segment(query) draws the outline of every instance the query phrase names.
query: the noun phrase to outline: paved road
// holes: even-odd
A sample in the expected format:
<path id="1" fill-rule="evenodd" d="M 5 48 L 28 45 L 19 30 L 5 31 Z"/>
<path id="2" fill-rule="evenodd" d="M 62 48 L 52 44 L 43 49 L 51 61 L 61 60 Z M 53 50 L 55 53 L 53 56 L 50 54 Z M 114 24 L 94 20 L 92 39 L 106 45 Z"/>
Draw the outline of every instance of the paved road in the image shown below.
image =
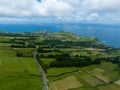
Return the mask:
<path id="1" fill-rule="evenodd" d="M 43 82 L 43 90 L 48 90 L 47 81 L 46 75 L 42 67 L 38 61 L 36 57 L 37 52 L 37 48 L 34 54 L 34 58 L 37 63 L 41 73 Z"/>

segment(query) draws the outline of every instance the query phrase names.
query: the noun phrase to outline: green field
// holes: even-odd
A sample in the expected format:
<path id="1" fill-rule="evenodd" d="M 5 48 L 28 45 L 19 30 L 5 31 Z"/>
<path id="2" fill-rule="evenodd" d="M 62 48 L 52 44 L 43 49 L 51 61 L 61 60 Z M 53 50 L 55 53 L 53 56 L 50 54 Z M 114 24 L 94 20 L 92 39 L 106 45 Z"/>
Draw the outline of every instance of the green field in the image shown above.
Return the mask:
<path id="1" fill-rule="evenodd" d="M 98 66 L 94 65 L 88 66 L 81 68 L 71 67 L 73 68 L 52 68 L 48 69 L 48 73 L 47 74 L 49 81 L 49 90 L 120 90 L 118 89 L 120 86 L 119 82 L 113 81 L 119 79 L 119 75 L 118 71 L 113 70 L 117 67 L 116 65 L 109 62 L 102 62 L 101 65 Z M 69 77 L 73 77 L 73 75 L 76 80 L 74 80 L 70 82 L 66 81 L 66 77 L 68 79 Z M 79 82 L 79 86 L 77 88 L 77 86 L 73 84 L 77 82 Z M 65 87 L 68 86 L 72 83 L 73 83 L 71 88 Z M 111 73 L 113 72 L 114 74 Z M 53 89 L 54 88 L 56 89 Z"/>
<path id="2" fill-rule="evenodd" d="M 100 86 L 97 88 L 100 90 L 119 90 L 120 89 L 120 85 L 112 84 L 108 84 L 110 85 Z"/>
<path id="3" fill-rule="evenodd" d="M 74 76 L 71 76 L 67 77 L 63 79 L 51 82 L 49 85 L 49 90 L 67 90 L 71 88 L 75 88 L 83 86 L 82 85 Z"/>
<path id="4" fill-rule="evenodd" d="M 47 76 L 47 82 L 49 90 L 119 90 L 120 86 L 120 49 L 113 48 L 113 47 L 102 44 L 97 38 L 93 37 L 88 37 L 80 36 L 67 32 L 54 32 L 54 33 L 47 31 L 43 31 L 39 30 L 34 32 L 11 33 L 7 32 L 1 34 L 0 39 L 0 90 L 42 90 L 43 87 L 41 74 L 37 64 L 35 61 L 33 56 L 37 46 L 37 54 L 36 58 L 38 59 L 38 63 L 40 63 Z"/>
<path id="5" fill-rule="evenodd" d="M 90 84 L 90 86 L 94 87 L 98 85 L 104 84 L 104 82 L 103 82 L 89 74 L 87 74 L 81 77 L 85 82 L 86 82 Z"/>
<path id="6" fill-rule="evenodd" d="M 42 81 L 40 72 L 38 67 L 35 61 L 34 62 L 34 58 L 20 57 L 16 57 L 16 54 L 15 50 L 14 50 L 10 48 L 10 44 L 4 43 L 0 43 L 0 49 L 1 47 L 0 54 L 0 90 L 42 90 Z"/>
<path id="7" fill-rule="evenodd" d="M 55 61 L 55 58 L 41 58 L 41 59 L 44 63 L 45 64 L 49 66 L 51 62 Z"/>

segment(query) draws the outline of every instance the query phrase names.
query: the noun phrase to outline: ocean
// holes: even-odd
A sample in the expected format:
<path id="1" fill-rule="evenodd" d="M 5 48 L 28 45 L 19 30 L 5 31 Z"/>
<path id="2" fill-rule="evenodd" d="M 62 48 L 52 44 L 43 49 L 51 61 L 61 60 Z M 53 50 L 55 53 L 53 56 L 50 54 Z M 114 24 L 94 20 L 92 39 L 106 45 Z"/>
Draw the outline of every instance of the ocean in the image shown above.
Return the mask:
<path id="1" fill-rule="evenodd" d="M 54 23 L 44 24 L 46 23 L 42 24 L 0 24 L 0 30 L 11 32 L 30 32 L 38 30 L 48 30 L 52 32 L 56 32 L 61 31 L 71 32 L 79 35 L 86 36 L 94 36 L 100 40 L 102 42 L 110 46 L 117 47 L 115 48 L 120 48 L 120 25 L 116 25 L 102 24 L 94 24 L 78 23 L 56 23 L 58 24 Z"/>

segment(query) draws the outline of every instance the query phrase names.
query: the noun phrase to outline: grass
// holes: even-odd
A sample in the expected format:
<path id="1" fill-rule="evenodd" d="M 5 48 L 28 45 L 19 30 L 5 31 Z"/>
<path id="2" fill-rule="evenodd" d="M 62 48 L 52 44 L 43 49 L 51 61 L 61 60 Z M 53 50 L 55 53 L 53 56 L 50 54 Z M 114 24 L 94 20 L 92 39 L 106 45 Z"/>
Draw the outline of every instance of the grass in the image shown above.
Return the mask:
<path id="1" fill-rule="evenodd" d="M 78 56 L 82 55 L 85 56 L 89 56 L 89 54 L 85 51 L 80 52 L 76 51 L 78 52 L 73 52 L 72 54 L 73 56 L 78 55 Z"/>
<path id="2" fill-rule="evenodd" d="M 11 40 L 11 38 L 9 37 L 4 37 L 0 36 L 0 43 L 5 42 L 10 42 Z"/>
<path id="3" fill-rule="evenodd" d="M 42 83 L 41 74 L 37 65 L 34 59 L 35 58 L 28 58 L 20 57 L 16 57 L 16 53 L 15 50 L 14 50 L 10 48 L 10 44 L 2 43 L 1 45 L 0 43 L 0 48 L 3 48 L 0 51 L 0 89 L 3 90 L 42 90 Z"/>
<path id="4" fill-rule="evenodd" d="M 120 85 L 112 84 L 108 84 L 110 85 L 99 86 L 98 89 L 99 90 L 120 90 Z"/>
<path id="5" fill-rule="evenodd" d="M 106 83 L 109 83 L 110 82 L 110 78 L 102 74 L 105 72 L 104 70 L 99 68 L 96 68 L 90 72 L 92 75 Z"/>
<path id="6" fill-rule="evenodd" d="M 117 80 L 115 83 L 115 84 L 120 85 L 120 80 Z"/>
<path id="7" fill-rule="evenodd" d="M 100 66 L 100 69 L 101 67 L 104 71 L 105 69 L 105 72 L 103 72 L 103 75 L 107 77 L 109 77 L 112 82 L 118 79 L 120 75 L 119 71 L 117 70 L 116 70 L 118 66 L 117 65 L 110 62 L 102 62 Z"/>
<path id="8" fill-rule="evenodd" d="M 89 65 L 91 66 L 87 66 L 80 68 L 81 71 L 85 71 L 84 72 L 93 70 L 93 69 L 98 67 L 98 65 Z"/>
<path id="9" fill-rule="evenodd" d="M 42 58 L 40 59 L 44 62 L 43 63 L 49 66 L 51 62 L 55 61 L 57 59 L 53 58 Z"/>
<path id="10" fill-rule="evenodd" d="M 0 49 L 7 49 L 5 48 L 10 49 L 11 44 L 9 43 L 0 43 Z"/>
<path id="11" fill-rule="evenodd" d="M 1 90 L 42 90 L 42 84 L 38 81 L 42 81 L 41 80 L 40 76 L 39 78 L 34 76 L 26 75 L 20 75 L 16 76 L 3 78 L 4 79 L 0 80 L 0 84 Z"/>
<path id="12" fill-rule="evenodd" d="M 97 67 L 97 65 L 89 65 L 91 66 L 86 66 L 81 68 L 79 67 L 71 67 L 57 68 L 49 68 L 47 71 L 47 76 L 55 76 L 63 74 L 69 72 L 67 73 L 72 72 L 77 71 L 75 72 L 80 71 L 89 71 Z"/>
<path id="13" fill-rule="evenodd" d="M 75 71 L 79 71 L 81 69 L 78 67 L 67 67 L 63 68 L 49 68 L 47 71 L 47 76 L 56 76 L 67 73 L 71 72 L 71 73 Z"/>
<path id="14" fill-rule="evenodd" d="M 39 53 L 37 54 L 47 56 L 50 55 L 60 55 L 60 53 L 56 52 L 49 52 L 45 53 Z"/>
<path id="15" fill-rule="evenodd" d="M 0 57 L 15 57 L 16 55 L 15 51 L 10 48 L 11 44 L 7 43 L 0 43 Z"/>
<path id="16" fill-rule="evenodd" d="M 50 90 L 67 90 L 71 88 L 75 88 L 83 86 L 82 85 L 74 76 L 70 76 L 68 77 L 67 77 L 63 79 L 55 81 L 54 80 L 51 84 L 50 82 L 49 89 Z"/>
<path id="17" fill-rule="evenodd" d="M 62 86 L 62 83 L 59 83 L 63 80 L 64 80 L 63 84 L 64 83 L 66 78 L 70 77 L 71 75 L 75 77 L 76 77 L 76 78 L 82 86 L 76 88 L 72 88 L 66 89 L 65 90 L 110 90 L 108 89 L 111 87 L 113 89 L 109 89 L 112 90 L 117 90 L 119 89 L 115 89 L 119 87 L 117 83 L 113 84 L 111 84 L 111 80 L 113 82 L 118 79 L 119 75 L 119 72 L 116 70 L 115 70 L 117 67 L 117 65 L 109 62 L 102 62 L 101 65 L 93 65 L 80 68 L 76 67 L 59 68 L 49 68 L 48 71 L 47 75 L 49 80 L 50 80 L 50 90 L 54 89 L 52 88 L 54 87 L 56 88 L 55 90 L 58 90 L 57 88 L 58 88 L 59 86 L 59 90 L 61 90 L 64 90 L 64 88 L 64 86 Z M 57 87 L 58 82 L 59 84 Z"/>
<path id="18" fill-rule="evenodd" d="M 11 50 L 0 50 L 0 57 L 16 57 L 16 53 L 10 49 Z"/>
<path id="19" fill-rule="evenodd" d="M 0 78 L 1 83 L 0 81 L 0 87 L 4 88 L 1 90 L 26 90 L 28 88 L 29 90 L 33 90 L 33 88 L 36 89 L 34 88 L 39 88 L 35 90 L 40 90 L 38 89 L 42 88 L 42 84 L 41 75 L 37 66 L 33 58 L 21 58 L 13 57 L 11 58 L 4 58 L 0 59 L 1 60 L 0 73 L 1 77 Z M 14 81 L 14 84 L 13 82 L 11 83 L 9 82 Z M 19 88 L 24 88 L 22 89 Z"/>
<path id="20" fill-rule="evenodd" d="M 89 74 L 85 74 L 87 75 L 82 76 L 82 79 L 88 83 L 90 84 L 88 85 L 92 85 L 90 86 L 94 87 L 98 85 L 104 84 L 104 82 L 103 82 Z"/>
<path id="21" fill-rule="evenodd" d="M 94 88 L 88 87 L 82 87 L 81 88 L 71 89 L 68 90 L 96 90 Z"/>
<path id="22" fill-rule="evenodd" d="M 47 76 L 50 82 L 53 81 L 59 80 L 69 76 L 72 75 L 73 72 L 78 72 L 80 68 L 76 67 L 66 67 L 64 68 L 51 68 L 47 69 Z"/>
<path id="23" fill-rule="evenodd" d="M 90 73 L 99 79 L 105 82 L 106 83 L 108 83 L 116 81 L 119 77 L 120 74 L 117 69 L 116 71 L 117 68 L 117 65 L 110 62 L 102 62 L 100 66 L 98 67 L 100 68 L 97 68 L 93 69 Z"/>
<path id="24" fill-rule="evenodd" d="M 65 78 L 66 77 L 74 74 L 77 75 L 75 74 L 82 76 L 80 75 L 85 73 L 83 72 L 89 71 L 93 70 L 92 69 L 97 67 L 97 65 L 90 65 L 92 66 L 88 66 L 81 68 L 77 67 L 73 67 L 59 68 L 51 68 L 47 70 L 47 76 L 49 80 L 50 81 L 54 81 Z M 81 71 L 82 71 L 82 72 L 81 73 Z"/>
<path id="25" fill-rule="evenodd" d="M 117 65 L 109 62 L 102 62 L 101 65 L 97 66 L 93 68 L 89 69 L 89 67 L 86 68 L 87 67 L 82 68 L 81 72 L 76 73 L 76 75 L 83 86 L 83 87 L 78 88 L 74 89 L 69 89 L 72 90 L 90 90 L 88 89 L 93 90 L 120 90 L 117 88 L 120 88 L 119 81 L 118 81 L 114 83 L 115 82 L 111 80 L 113 79 L 114 80 L 118 80 L 119 78 L 119 74 L 117 70 L 116 72 L 115 68 L 117 67 Z M 114 82 L 113 83 L 112 85 L 110 81 Z M 86 69 L 88 68 L 88 70 Z"/>
<path id="26" fill-rule="evenodd" d="M 80 84 L 80 86 L 78 87 L 74 87 L 70 89 L 70 87 L 68 90 L 88 90 L 86 89 L 91 90 L 93 90 L 89 84 L 81 78 L 81 72 L 83 76 L 83 73 L 89 71 L 90 71 L 95 68 L 99 66 L 96 65 L 90 65 L 92 66 L 87 66 L 82 68 L 74 67 L 60 68 L 52 68 L 48 69 L 48 73 L 47 74 L 49 81 L 50 85 L 51 85 L 50 88 L 56 87 L 54 86 L 55 84 L 58 88 L 59 86 L 59 90 L 64 90 L 62 86 L 62 83 L 58 83 L 61 85 L 57 86 L 56 84 L 58 82 L 62 80 L 63 80 L 65 81 L 62 81 L 64 82 L 66 81 L 63 79 L 69 78 L 67 77 L 71 77 L 71 75 L 75 77 Z M 70 82 L 73 83 L 74 83 L 74 81 Z M 57 90 L 58 90 L 58 89 L 54 89 Z M 85 75 L 87 73 L 84 74 Z M 52 85 L 50 84 L 52 83 Z M 51 88 L 50 90 L 52 90 Z M 64 89 L 66 90 L 68 89 Z"/>
<path id="27" fill-rule="evenodd" d="M 81 78 L 81 77 L 85 76 L 88 70 L 89 71 L 90 71 L 99 66 L 95 65 L 90 65 L 92 66 L 88 66 L 81 68 L 74 67 L 60 68 L 52 68 L 48 69 L 48 72 L 47 74 L 49 81 L 50 79 L 49 86 L 50 84 L 49 89 L 52 90 L 94 90 L 90 84 Z M 79 82 L 80 87 L 79 85 L 79 87 L 75 87 L 75 86 L 73 83 L 75 83 L 76 81 L 72 80 L 74 81 L 71 81 L 72 85 L 74 85 L 74 87 L 73 87 L 69 88 L 67 87 L 71 87 L 70 86 L 66 84 L 70 84 L 66 81 L 66 78 L 68 78 L 72 76 L 73 78 L 73 75 L 75 79 L 76 77 L 77 82 Z M 86 80 L 87 79 L 91 81 L 92 80 L 94 85 L 92 86 L 95 86 L 99 84 L 102 84 L 102 82 L 88 74 L 90 76 L 89 79 L 86 75 Z M 77 71 L 75 72 L 72 71 Z M 86 73 L 84 73 L 85 71 Z"/>
<path id="28" fill-rule="evenodd" d="M 94 65 L 82 67 L 83 68 L 77 67 L 73 67 L 53 68 L 49 68 L 47 71 L 47 76 L 49 80 L 49 90 L 118 90 L 120 87 L 118 79 L 120 75 L 118 71 L 116 70 L 117 66 L 117 65 L 112 63 L 106 62 L 102 62 L 101 65 Z M 36 63 L 33 58 L 33 57 L 30 58 L 26 57 L 16 57 L 16 51 L 19 52 L 23 53 L 32 54 L 33 56 L 34 51 L 36 50 L 32 48 L 16 48 L 12 49 L 11 47 L 11 43 L 0 43 L 0 89 L 3 90 L 42 90 L 42 80 L 40 72 Z M 85 56 L 90 55 L 95 58 L 99 55 L 104 57 L 106 54 L 105 52 L 101 52 L 101 50 L 90 48 L 86 49 L 81 47 L 72 47 L 72 49 L 70 48 L 55 48 L 61 52 L 54 52 L 56 51 L 45 53 L 38 53 L 45 56 L 51 55 L 62 54 L 63 52 L 68 53 L 72 56 L 79 55 Z M 42 61 L 47 65 L 48 65 L 53 61 L 55 61 L 55 58 L 41 58 Z M 9 41 L 11 39 L 7 38 L 5 38 Z M 88 53 L 88 49 L 91 53 L 91 54 Z M 0 39 L 1 41 L 5 39 Z M 48 50 L 50 49 L 49 47 Z"/>
<path id="29" fill-rule="evenodd" d="M 100 68 L 106 70 L 104 71 L 110 72 L 114 71 L 117 67 L 117 65 L 110 62 L 101 62 Z"/>

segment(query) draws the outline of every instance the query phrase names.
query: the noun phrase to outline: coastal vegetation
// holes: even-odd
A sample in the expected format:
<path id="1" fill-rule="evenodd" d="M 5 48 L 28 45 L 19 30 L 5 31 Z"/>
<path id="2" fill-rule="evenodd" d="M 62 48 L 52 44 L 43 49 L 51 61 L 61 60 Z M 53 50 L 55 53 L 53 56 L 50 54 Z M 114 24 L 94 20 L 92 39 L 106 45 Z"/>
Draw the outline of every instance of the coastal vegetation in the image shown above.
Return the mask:
<path id="1" fill-rule="evenodd" d="M 0 35 L 0 87 L 3 90 L 42 90 L 42 79 L 40 71 L 33 57 L 34 53 L 37 47 L 37 58 L 42 67 L 47 75 L 48 81 L 49 90 L 87 90 L 118 90 L 120 87 L 120 82 L 119 78 L 120 74 L 120 49 L 109 46 L 106 45 L 100 42 L 97 38 L 93 37 L 88 37 L 80 36 L 67 32 L 59 31 L 61 32 L 55 32 L 55 33 L 42 30 L 37 30 L 39 31 L 31 32 L 12 33 L 6 32 L 1 32 Z"/>

